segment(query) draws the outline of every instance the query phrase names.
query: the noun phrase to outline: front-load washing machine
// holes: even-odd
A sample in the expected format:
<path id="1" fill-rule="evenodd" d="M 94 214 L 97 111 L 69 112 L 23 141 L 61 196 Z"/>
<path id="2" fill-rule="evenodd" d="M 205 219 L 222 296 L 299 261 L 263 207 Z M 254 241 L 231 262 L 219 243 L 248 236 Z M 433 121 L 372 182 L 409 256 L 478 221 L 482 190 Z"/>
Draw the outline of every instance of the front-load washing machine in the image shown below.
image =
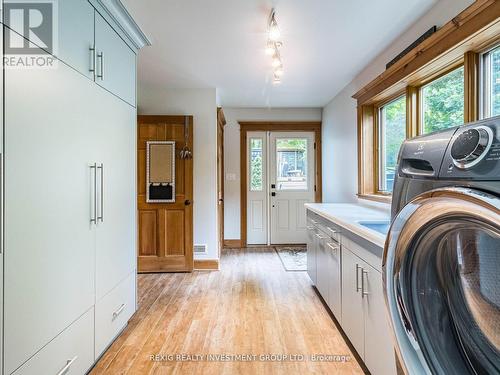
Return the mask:
<path id="1" fill-rule="evenodd" d="M 386 298 L 401 367 L 408 374 L 500 374 L 500 116 L 408 140 L 401 147 L 394 187 L 392 207 L 392 223 L 385 246 L 383 265 Z"/>

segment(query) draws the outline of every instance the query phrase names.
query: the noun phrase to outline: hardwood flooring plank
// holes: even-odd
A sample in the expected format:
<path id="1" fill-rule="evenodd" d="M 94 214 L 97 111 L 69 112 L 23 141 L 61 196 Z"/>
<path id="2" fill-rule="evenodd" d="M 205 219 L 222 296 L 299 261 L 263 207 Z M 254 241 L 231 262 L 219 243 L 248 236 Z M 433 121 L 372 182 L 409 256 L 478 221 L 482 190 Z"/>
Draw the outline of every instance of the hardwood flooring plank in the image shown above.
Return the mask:
<path id="1" fill-rule="evenodd" d="M 279 375 L 308 374 L 364 374 L 362 370 L 314 289 L 305 272 L 286 272 L 273 249 L 250 248 L 224 251 L 220 263 L 220 271 L 198 271 L 180 274 L 143 274 L 138 277 L 139 308 L 122 334 L 103 356 L 92 371 L 92 375 L 102 374 L 163 375 L 172 374 L 231 375 L 262 374 Z M 345 355 L 351 358 L 346 362 L 312 362 L 309 357 L 316 354 Z M 181 361 L 175 360 L 152 361 L 150 357 L 156 355 L 199 355 L 202 360 Z M 207 360 L 208 355 L 233 355 L 256 355 L 257 360 Z M 304 360 L 274 361 L 270 355 L 302 355 Z"/>

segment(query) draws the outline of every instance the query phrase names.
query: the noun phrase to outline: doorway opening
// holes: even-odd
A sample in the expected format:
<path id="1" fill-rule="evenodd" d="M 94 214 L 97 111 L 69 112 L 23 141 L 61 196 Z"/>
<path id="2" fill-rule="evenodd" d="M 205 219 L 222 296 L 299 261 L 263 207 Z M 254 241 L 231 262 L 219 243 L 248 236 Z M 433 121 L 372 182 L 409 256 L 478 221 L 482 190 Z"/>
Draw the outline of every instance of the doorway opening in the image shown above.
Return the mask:
<path id="1" fill-rule="evenodd" d="M 241 209 L 242 213 L 241 232 L 242 245 L 264 245 L 305 244 L 307 236 L 305 203 L 321 202 L 321 170 L 320 149 L 321 123 L 241 123 Z"/>

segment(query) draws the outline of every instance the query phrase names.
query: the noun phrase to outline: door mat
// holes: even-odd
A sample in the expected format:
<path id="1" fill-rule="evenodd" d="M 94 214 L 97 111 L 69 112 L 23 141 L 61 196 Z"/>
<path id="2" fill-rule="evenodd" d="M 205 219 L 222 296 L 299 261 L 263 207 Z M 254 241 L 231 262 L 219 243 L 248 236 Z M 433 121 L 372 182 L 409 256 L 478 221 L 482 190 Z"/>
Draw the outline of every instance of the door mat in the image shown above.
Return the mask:
<path id="1" fill-rule="evenodd" d="M 276 246 L 275 250 L 279 256 L 282 263 L 286 271 L 307 271 L 307 248 L 304 246 L 297 247 L 287 246 Z"/>

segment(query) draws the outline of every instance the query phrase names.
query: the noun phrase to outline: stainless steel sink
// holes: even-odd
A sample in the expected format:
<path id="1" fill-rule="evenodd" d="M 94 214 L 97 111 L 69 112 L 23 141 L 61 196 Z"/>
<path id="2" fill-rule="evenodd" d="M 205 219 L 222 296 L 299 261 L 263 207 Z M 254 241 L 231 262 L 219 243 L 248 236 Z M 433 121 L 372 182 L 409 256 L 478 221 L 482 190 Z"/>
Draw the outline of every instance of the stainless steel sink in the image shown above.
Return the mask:
<path id="1" fill-rule="evenodd" d="M 365 227 L 378 232 L 382 234 L 387 235 L 388 232 L 390 227 L 390 221 L 388 220 L 382 220 L 378 221 L 372 220 L 374 221 L 358 221 L 359 224 Z"/>

